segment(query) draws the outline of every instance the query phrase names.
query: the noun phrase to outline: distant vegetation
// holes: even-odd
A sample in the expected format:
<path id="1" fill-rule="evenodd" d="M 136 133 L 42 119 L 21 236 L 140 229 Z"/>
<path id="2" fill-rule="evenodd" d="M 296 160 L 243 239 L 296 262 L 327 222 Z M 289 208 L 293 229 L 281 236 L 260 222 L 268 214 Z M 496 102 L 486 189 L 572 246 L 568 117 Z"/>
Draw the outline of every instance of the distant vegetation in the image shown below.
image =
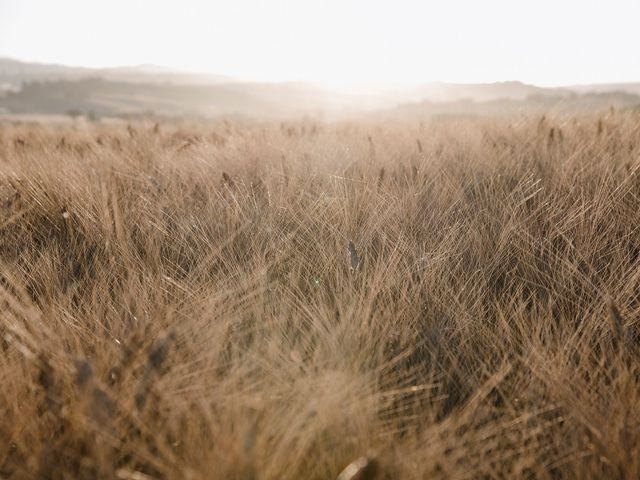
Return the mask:
<path id="1" fill-rule="evenodd" d="M 92 117 L 137 116 L 155 117 L 178 116 L 190 118 L 232 116 L 257 119 L 284 119 L 305 116 L 328 119 L 355 118 L 371 111 L 384 118 L 425 118 L 433 116 L 499 116 L 519 114 L 572 114 L 603 111 L 612 106 L 621 109 L 640 107 L 640 84 L 621 84 L 552 88 L 543 88 L 516 82 L 504 82 L 488 84 L 460 84 L 432 83 L 421 86 L 346 94 L 301 82 L 277 83 L 255 83 L 239 82 L 225 77 L 177 73 L 153 67 L 144 67 L 96 70 L 32 64 L 0 59 L 0 84 L 9 87 L 0 98 L 0 112 L 15 114 L 37 114 L 60 115 L 73 110 Z"/>
<path id="2" fill-rule="evenodd" d="M 55 126 L 0 125 L 0 386 L 0 476 L 4 478 L 145 479 L 295 479 L 554 478 L 638 478 L 640 474 L 640 236 L 640 113 L 612 110 L 602 115 L 522 116 L 499 120 L 457 119 L 384 121 L 378 118 L 334 124 L 311 122 L 176 122 Z"/>
<path id="3" fill-rule="evenodd" d="M 92 112 L 97 116 L 120 116 L 153 112 L 161 115 L 216 116 L 237 114 L 245 117 L 262 118 L 289 116 L 300 116 L 305 114 L 321 114 L 328 104 L 328 94 L 312 87 L 296 84 L 251 84 L 237 83 L 214 85 L 145 84 L 141 83 L 109 81 L 97 78 L 68 81 L 34 82 L 25 84 L 19 92 L 10 92 L 0 99 L 0 107 L 11 113 L 63 114 L 69 111 Z"/>

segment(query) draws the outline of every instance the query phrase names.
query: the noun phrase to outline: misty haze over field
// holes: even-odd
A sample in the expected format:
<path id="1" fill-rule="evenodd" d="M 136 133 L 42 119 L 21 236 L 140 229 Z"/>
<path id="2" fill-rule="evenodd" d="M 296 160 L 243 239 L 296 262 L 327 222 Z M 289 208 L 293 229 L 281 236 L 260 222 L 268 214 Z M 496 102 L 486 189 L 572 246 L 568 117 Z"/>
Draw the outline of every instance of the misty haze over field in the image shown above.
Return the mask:
<path id="1" fill-rule="evenodd" d="M 238 116 L 252 118 L 278 118 L 309 116 L 329 119 L 355 116 L 367 112 L 382 116 L 483 115 L 502 115 L 546 112 L 571 113 L 595 111 L 608 108 L 640 108 L 640 83 L 603 84 L 544 88 L 515 81 L 481 84 L 459 84 L 436 82 L 410 86 L 404 85 L 375 84 L 349 90 L 324 86 L 310 82 L 247 82 L 220 75 L 188 73 L 150 65 L 104 69 L 82 68 L 24 62 L 0 58 L 0 114 L 11 115 L 38 114 L 98 117 L 127 116 Z"/>

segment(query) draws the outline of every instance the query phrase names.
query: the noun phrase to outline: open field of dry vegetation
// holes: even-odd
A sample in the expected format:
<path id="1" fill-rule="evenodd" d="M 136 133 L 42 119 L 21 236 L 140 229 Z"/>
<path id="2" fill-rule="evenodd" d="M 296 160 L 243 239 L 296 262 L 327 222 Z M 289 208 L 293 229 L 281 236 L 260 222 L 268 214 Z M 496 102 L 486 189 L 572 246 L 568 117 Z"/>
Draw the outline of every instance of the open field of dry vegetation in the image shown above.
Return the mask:
<path id="1" fill-rule="evenodd" d="M 351 463 L 340 479 L 639 478 L 640 467 L 640 114 L 611 111 L 597 116 L 413 121 L 367 121 L 333 124 L 308 122 L 239 124 L 226 122 L 41 125 L 0 125 L 0 479 L 335 479 Z"/>

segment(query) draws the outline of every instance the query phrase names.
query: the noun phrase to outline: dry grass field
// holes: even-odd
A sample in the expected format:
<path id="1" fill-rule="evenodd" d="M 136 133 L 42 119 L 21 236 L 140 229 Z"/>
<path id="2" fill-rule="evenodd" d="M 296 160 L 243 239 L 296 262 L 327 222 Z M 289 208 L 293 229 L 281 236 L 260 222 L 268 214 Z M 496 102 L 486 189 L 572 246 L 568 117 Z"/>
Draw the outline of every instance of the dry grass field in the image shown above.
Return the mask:
<path id="1" fill-rule="evenodd" d="M 330 125 L 305 121 L 286 123 L 172 122 L 153 124 L 0 125 L 0 479 L 318 479 L 639 478 L 640 470 L 640 114 L 611 111 L 599 115 L 568 118 L 448 119 L 414 122 L 365 120 Z"/>

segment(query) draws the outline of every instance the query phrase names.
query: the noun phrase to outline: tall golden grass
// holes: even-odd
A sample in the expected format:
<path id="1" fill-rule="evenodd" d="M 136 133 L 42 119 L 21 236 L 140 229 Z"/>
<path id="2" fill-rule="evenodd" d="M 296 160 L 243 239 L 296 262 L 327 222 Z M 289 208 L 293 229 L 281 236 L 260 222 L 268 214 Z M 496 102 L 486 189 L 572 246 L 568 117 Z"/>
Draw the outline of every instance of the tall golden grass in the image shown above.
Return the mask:
<path id="1" fill-rule="evenodd" d="M 600 116 L 498 120 L 436 120 L 419 123 L 364 121 L 338 124 L 286 123 L 188 123 L 52 126 L 0 125 L 0 478 L 238 479 L 631 478 L 640 477 L 640 380 L 638 343 L 640 298 L 640 115 L 613 111 Z"/>

